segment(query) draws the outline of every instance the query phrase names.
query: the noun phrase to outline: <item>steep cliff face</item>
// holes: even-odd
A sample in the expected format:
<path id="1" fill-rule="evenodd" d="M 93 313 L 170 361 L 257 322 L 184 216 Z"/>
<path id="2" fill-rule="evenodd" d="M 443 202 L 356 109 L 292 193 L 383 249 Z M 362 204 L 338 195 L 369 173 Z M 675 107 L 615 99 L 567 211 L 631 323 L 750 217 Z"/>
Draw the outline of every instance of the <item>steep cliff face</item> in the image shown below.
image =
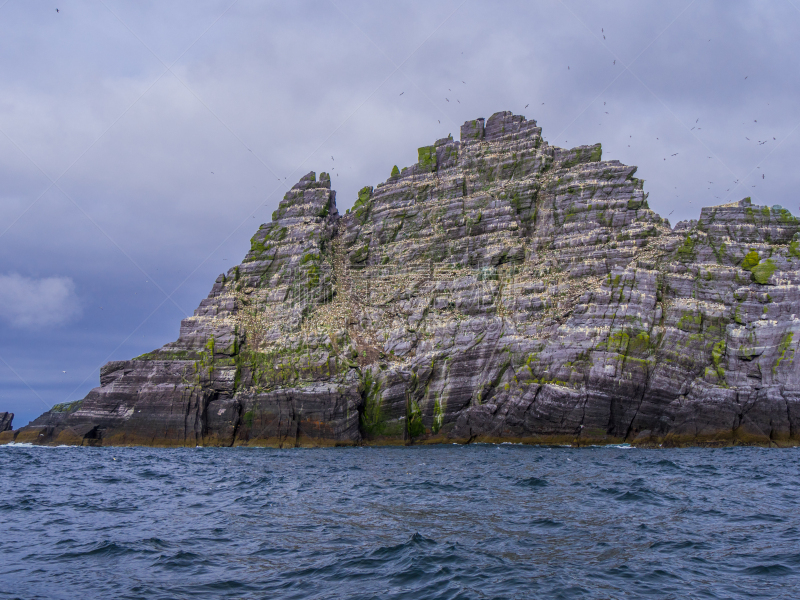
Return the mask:
<path id="1" fill-rule="evenodd" d="M 57 407 L 5 438 L 34 443 L 293 446 L 491 441 L 592 444 L 625 441 L 646 445 L 759 443 L 784 445 L 800 443 L 800 371 L 794 360 L 800 327 L 800 222 L 784 209 L 751 206 L 750 200 L 703 209 L 699 219 L 673 228 L 650 209 L 635 168 L 602 159 L 600 145 L 566 149 L 548 146 L 535 122 L 506 112 L 464 124 L 459 142 L 447 137 L 419 150 L 419 163 L 393 172 L 385 183 L 362 189 L 352 210 L 339 216 L 328 175 L 310 173 L 287 193 L 271 223 L 261 226 L 243 263 L 218 278 L 208 298 L 182 325 L 179 340 L 144 356 L 105 365 L 100 384 L 84 400 Z"/>

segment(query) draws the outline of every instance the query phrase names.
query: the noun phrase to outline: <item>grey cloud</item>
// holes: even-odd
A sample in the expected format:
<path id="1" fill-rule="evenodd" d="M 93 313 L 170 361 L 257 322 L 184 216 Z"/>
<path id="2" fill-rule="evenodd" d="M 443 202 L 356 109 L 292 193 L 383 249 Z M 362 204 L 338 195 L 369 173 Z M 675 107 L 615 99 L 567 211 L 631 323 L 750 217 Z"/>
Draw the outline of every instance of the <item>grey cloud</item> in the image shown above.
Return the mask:
<path id="1" fill-rule="evenodd" d="M 49 277 L 37 279 L 14 274 L 0 275 L 0 317 L 14 327 L 38 329 L 48 327 L 65 325 L 81 315 L 80 301 L 76 294 L 74 282 L 69 277 Z"/>

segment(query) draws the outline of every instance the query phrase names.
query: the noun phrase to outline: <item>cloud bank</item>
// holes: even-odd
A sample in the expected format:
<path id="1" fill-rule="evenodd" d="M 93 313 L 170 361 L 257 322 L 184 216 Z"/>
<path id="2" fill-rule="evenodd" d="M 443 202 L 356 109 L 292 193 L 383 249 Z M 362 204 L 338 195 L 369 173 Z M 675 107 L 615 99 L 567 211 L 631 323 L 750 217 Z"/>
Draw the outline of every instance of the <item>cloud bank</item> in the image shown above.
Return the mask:
<path id="1" fill-rule="evenodd" d="M 80 316 L 81 306 L 75 291 L 75 284 L 70 277 L 49 277 L 37 279 L 14 274 L 0 275 L 0 317 L 14 327 L 38 329 L 64 325 Z"/>

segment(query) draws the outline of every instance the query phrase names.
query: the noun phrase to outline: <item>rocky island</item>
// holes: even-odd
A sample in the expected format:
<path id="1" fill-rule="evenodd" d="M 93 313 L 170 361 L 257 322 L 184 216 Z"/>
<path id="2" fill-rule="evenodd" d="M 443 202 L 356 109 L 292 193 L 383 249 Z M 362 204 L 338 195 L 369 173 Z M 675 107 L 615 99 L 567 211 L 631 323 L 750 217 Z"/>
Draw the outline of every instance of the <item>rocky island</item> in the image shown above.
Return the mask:
<path id="1" fill-rule="evenodd" d="M 625 442 L 646 446 L 759 444 L 800 445 L 800 371 L 795 361 L 800 325 L 800 221 L 783 208 L 754 206 L 749 199 L 703 209 L 698 220 L 671 225 L 651 210 L 635 167 L 602 159 L 601 145 L 562 149 L 545 142 L 535 121 L 507 112 L 463 124 L 459 142 L 449 137 L 419 149 L 417 165 L 392 171 L 385 183 L 362 189 L 352 209 L 339 215 L 329 175 L 308 173 L 287 193 L 269 223 L 260 226 L 242 263 L 219 276 L 193 316 L 182 321 L 178 340 L 134 359 L 107 363 L 101 370 L 100 385 L 80 401 L 56 406 L 19 430 L 10 430 L 10 416 L 0 412 L 0 441 L 38 444 L 278 447 L 487 442 L 588 445 Z"/>

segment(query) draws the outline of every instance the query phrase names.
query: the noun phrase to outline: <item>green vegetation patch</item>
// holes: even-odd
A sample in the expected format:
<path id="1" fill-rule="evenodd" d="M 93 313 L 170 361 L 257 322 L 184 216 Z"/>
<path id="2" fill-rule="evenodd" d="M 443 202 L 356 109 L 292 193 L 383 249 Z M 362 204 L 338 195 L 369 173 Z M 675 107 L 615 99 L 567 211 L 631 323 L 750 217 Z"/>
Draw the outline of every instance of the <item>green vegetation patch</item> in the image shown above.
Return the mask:
<path id="1" fill-rule="evenodd" d="M 434 403 L 433 414 L 432 432 L 435 434 L 440 430 L 443 423 L 443 419 L 444 415 L 439 399 L 436 399 Z"/>
<path id="2" fill-rule="evenodd" d="M 351 210 L 356 216 L 362 224 L 366 222 L 369 212 L 373 190 L 372 186 L 364 186 L 358 193 L 358 197 Z"/>
<path id="3" fill-rule="evenodd" d="M 773 214 L 778 220 L 782 225 L 797 225 L 799 221 L 796 217 L 791 214 L 791 212 L 784 208 L 777 205 L 772 208 Z"/>
<path id="4" fill-rule="evenodd" d="M 350 256 L 350 262 L 354 264 L 360 263 L 366 261 L 369 254 L 369 245 L 364 245 L 353 252 Z"/>
<path id="5" fill-rule="evenodd" d="M 711 357 L 716 371 L 720 379 L 723 380 L 725 372 L 724 368 L 722 365 L 722 360 L 725 356 L 727 348 L 725 339 L 724 339 L 713 345 Z"/>
<path id="6" fill-rule="evenodd" d="M 73 402 L 63 403 L 57 404 L 51 407 L 50 412 L 53 413 L 70 413 L 74 412 L 79 409 L 82 404 L 84 400 L 82 399 Z"/>
<path id="7" fill-rule="evenodd" d="M 136 357 L 132 360 L 139 360 L 143 361 L 154 360 L 193 360 L 197 357 L 195 354 L 185 350 L 173 351 L 167 351 L 157 350 L 152 352 L 146 353 Z"/>
<path id="8" fill-rule="evenodd" d="M 426 146 L 418 148 L 418 162 L 421 170 L 425 172 L 431 172 L 435 170 L 436 166 L 436 151 L 435 146 Z"/>
<path id="9" fill-rule="evenodd" d="M 759 264 L 760 260 L 758 253 L 754 250 L 751 250 L 744 258 L 741 267 L 746 270 L 751 271 L 753 267 L 757 266 Z"/>
<path id="10" fill-rule="evenodd" d="M 690 311 L 686 311 L 682 316 L 680 320 L 678 321 L 677 326 L 680 330 L 691 333 L 696 331 L 698 332 L 702 330 L 702 313 L 694 313 Z"/>
<path id="11" fill-rule="evenodd" d="M 407 415 L 408 431 L 409 435 L 412 439 L 425 433 L 425 428 L 423 423 L 421 410 L 417 402 L 413 400 L 408 405 Z"/>
<path id="12" fill-rule="evenodd" d="M 778 347 L 779 357 L 773 369 L 773 373 L 775 373 L 783 360 L 784 360 L 785 356 L 787 350 L 791 344 L 793 337 L 793 332 L 788 332 L 783 338 L 781 342 Z M 792 357 L 794 356 L 794 352 L 792 352 Z"/>
<path id="13" fill-rule="evenodd" d="M 628 333 L 624 332 L 615 332 L 609 336 L 607 343 L 607 351 L 623 354 L 626 354 L 630 337 Z"/>
<path id="14" fill-rule="evenodd" d="M 651 348 L 650 337 L 647 331 L 642 331 L 634 337 L 631 337 L 628 343 L 628 353 L 635 355 L 642 355 L 647 353 Z"/>
<path id="15" fill-rule="evenodd" d="M 363 411 L 360 416 L 360 423 L 363 435 L 368 438 L 372 438 L 387 434 L 388 424 L 382 410 L 382 401 L 380 383 L 372 377 L 371 371 L 367 370 L 361 382 L 361 395 L 364 400 L 363 407 Z"/>
<path id="16" fill-rule="evenodd" d="M 752 276 L 755 282 L 759 284 L 764 285 L 768 283 L 772 275 L 776 269 L 776 266 L 771 259 L 767 259 L 767 260 L 752 268 L 751 271 Z"/>
<path id="17" fill-rule="evenodd" d="M 696 256 L 696 249 L 695 251 L 696 241 L 691 235 L 687 235 L 684 241 L 683 245 L 680 246 L 677 251 L 677 256 L 679 260 L 684 261 L 693 261 Z"/>
<path id="18" fill-rule="evenodd" d="M 643 201 L 638 199 L 632 198 L 628 200 L 627 206 L 628 210 L 637 210 L 642 207 Z"/>

